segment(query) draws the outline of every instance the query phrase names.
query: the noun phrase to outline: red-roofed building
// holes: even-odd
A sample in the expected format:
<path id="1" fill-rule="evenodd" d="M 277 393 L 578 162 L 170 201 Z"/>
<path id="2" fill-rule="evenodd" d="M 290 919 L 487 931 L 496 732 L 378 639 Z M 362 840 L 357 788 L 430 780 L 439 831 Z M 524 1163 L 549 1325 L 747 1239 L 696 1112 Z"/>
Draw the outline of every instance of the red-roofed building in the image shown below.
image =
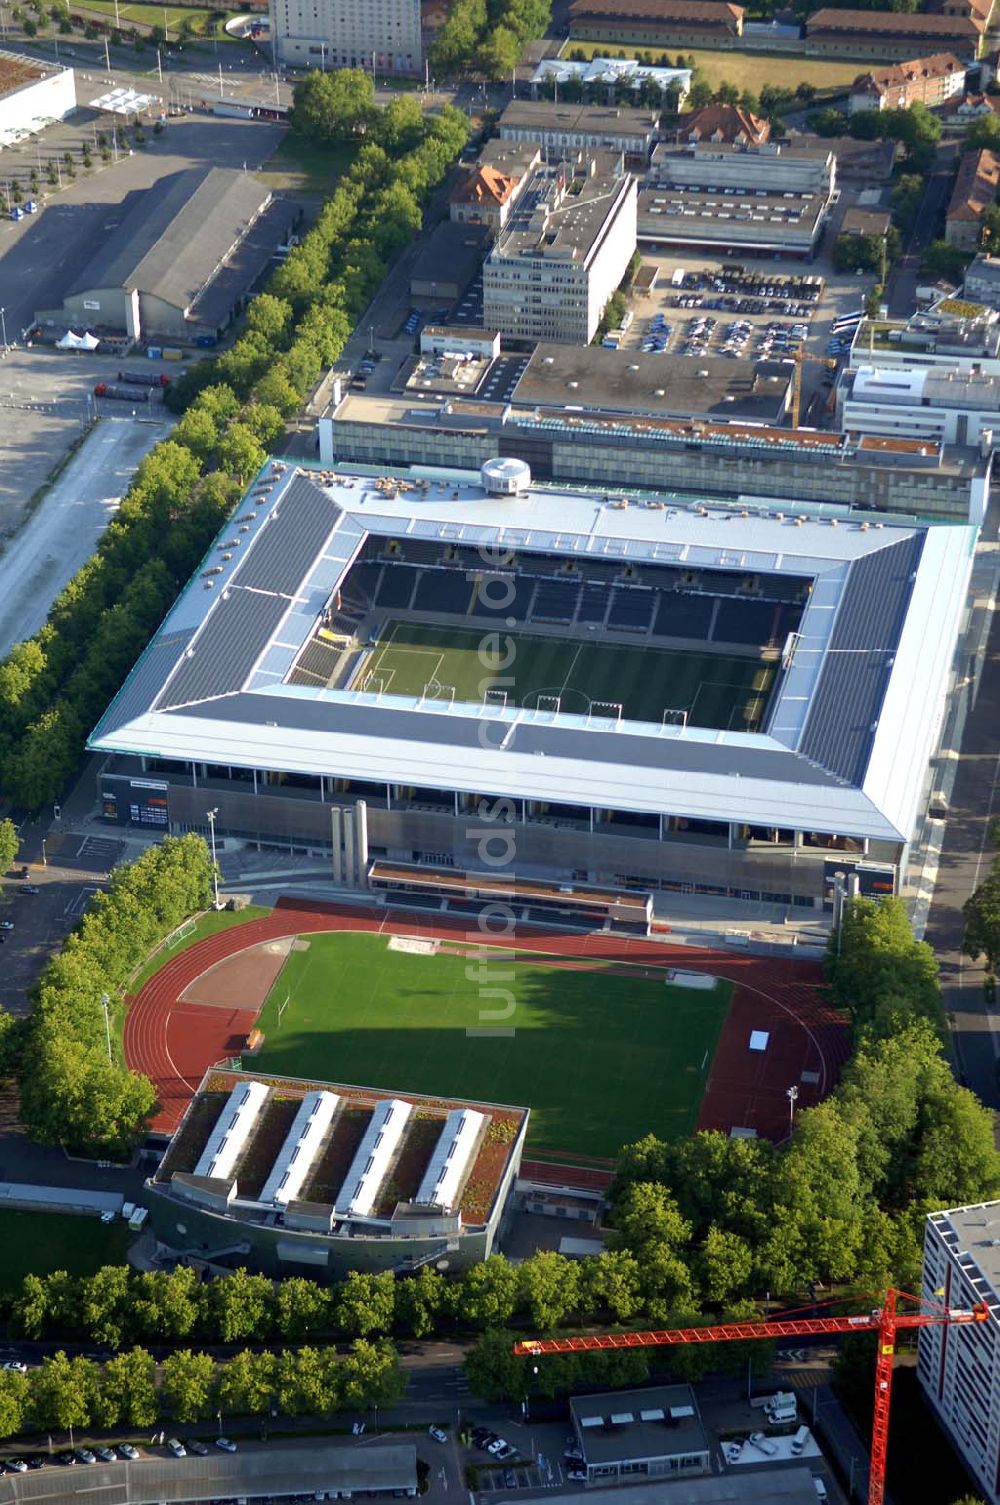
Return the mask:
<path id="1" fill-rule="evenodd" d="M 740 106 L 729 104 L 711 104 L 684 119 L 677 133 L 677 139 L 691 143 L 709 143 L 731 145 L 763 145 L 769 140 L 771 128 L 769 121 L 759 118 Z"/>
<path id="2" fill-rule="evenodd" d="M 572 0 L 569 13 L 569 29 L 571 37 L 623 45 L 672 46 L 723 45 L 743 35 L 744 8 L 727 0 Z"/>
<path id="3" fill-rule="evenodd" d="M 949 244 L 964 251 L 978 250 L 983 214 L 996 203 L 1000 180 L 1000 157 L 989 150 L 985 149 L 963 155 L 946 216 L 945 237 Z"/>
<path id="4" fill-rule="evenodd" d="M 960 10 L 957 14 L 919 14 L 839 8 L 821 8 L 807 18 L 805 29 L 809 53 L 832 56 L 869 58 L 884 62 L 897 58 L 902 60 L 940 53 L 946 49 L 960 56 L 977 57 L 981 49 L 987 22 L 966 0 L 953 0 Z"/>
<path id="5" fill-rule="evenodd" d="M 905 108 L 918 102 L 930 108 L 938 106 L 965 92 L 966 67 L 951 53 L 945 52 L 890 65 L 859 76 L 853 84 L 849 98 L 849 112 Z"/>

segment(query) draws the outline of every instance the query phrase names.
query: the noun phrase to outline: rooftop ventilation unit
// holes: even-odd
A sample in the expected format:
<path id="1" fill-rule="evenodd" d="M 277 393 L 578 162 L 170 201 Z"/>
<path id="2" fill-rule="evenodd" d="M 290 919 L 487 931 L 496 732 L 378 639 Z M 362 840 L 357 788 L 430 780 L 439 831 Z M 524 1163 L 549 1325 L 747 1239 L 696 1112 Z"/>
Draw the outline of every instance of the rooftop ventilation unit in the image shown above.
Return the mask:
<path id="1" fill-rule="evenodd" d="M 526 494 L 531 486 L 531 471 L 527 463 L 517 458 L 495 458 L 484 463 L 481 468 L 480 475 L 483 488 L 490 496 L 514 496 Z"/>

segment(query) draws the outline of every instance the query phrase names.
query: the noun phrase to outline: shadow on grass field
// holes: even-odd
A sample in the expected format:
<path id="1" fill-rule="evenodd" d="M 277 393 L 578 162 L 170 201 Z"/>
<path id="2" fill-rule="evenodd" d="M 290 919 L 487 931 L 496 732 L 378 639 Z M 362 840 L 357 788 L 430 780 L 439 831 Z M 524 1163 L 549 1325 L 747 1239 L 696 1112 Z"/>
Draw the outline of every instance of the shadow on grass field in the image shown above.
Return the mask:
<path id="1" fill-rule="evenodd" d="M 27 1273 L 43 1275 L 59 1270 L 81 1275 L 91 1274 L 104 1264 L 122 1264 L 132 1235 L 123 1222 L 104 1226 L 96 1216 L 82 1216 L 6 1209 L 0 1212 L 0 1293 L 6 1293 L 17 1287 Z"/>
<path id="2" fill-rule="evenodd" d="M 289 130 L 274 153 L 264 164 L 257 176 L 270 187 L 327 197 L 334 189 L 339 179 L 352 163 L 356 150 L 352 143 L 324 144 L 308 142 Z"/>
<path id="3" fill-rule="evenodd" d="M 576 970 L 531 962 L 512 963 L 503 953 L 418 955 L 389 949 L 386 937 L 341 933 L 306 936 L 284 964 L 259 1020 L 266 1042 L 252 1061 L 252 1070 L 531 1107 L 530 1146 L 612 1157 L 621 1145 L 651 1132 L 668 1138 L 692 1131 L 731 992 L 724 982 L 708 993 L 669 986 L 643 969 Z"/>

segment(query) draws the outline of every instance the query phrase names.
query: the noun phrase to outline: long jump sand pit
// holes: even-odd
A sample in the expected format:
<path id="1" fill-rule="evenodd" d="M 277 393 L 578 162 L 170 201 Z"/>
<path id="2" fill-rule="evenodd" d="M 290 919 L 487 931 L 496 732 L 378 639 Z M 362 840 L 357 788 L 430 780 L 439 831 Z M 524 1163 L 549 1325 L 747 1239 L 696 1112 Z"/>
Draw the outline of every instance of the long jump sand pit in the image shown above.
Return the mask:
<path id="1" fill-rule="evenodd" d="M 296 942 L 295 936 L 284 936 L 251 946 L 217 962 L 199 975 L 188 985 L 180 996 L 182 1003 L 230 1009 L 260 1010 Z"/>

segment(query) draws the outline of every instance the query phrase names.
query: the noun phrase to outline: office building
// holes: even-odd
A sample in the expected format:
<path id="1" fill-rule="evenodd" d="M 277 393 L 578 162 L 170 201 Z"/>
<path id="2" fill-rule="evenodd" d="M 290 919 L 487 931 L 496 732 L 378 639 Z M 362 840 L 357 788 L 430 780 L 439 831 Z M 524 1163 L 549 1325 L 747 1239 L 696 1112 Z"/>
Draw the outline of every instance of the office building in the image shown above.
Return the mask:
<path id="1" fill-rule="evenodd" d="M 576 165 L 564 163 L 536 169 L 484 266 L 484 325 L 512 338 L 590 344 L 606 305 L 624 277 L 636 248 L 636 179 L 610 165 L 602 170 L 595 158 Z"/>
<path id="2" fill-rule="evenodd" d="M 619 154 L 644 167 L 659 136 L 658 113 L 650 108 L 590 105 L 534 100 L 512 100 L 499 117 L 498 128 L 502 142 L 538 143 L 551 161 L 560 156 L 572 157 L 599 152 Z"/>
<path id="3" fill-rule="evenodd" d="M 846 432 L 915 440 L 928 439 L 944 445 L 993 447 L 994 434 L 1000 427 L 1000 375 L 979 372 L 941 371 L 930 368 L 880 367 L 876 365 L 861 365 L 844 373 L 837 395 L 839 427 Z"/>
<path id="4" fill-rule="evenodd" d="M 325 69 L 354 68 L 412 75 L 422 68 L 420 0 L 270 0 L 271 34 L 277 58 L 284 65 Z"/>

